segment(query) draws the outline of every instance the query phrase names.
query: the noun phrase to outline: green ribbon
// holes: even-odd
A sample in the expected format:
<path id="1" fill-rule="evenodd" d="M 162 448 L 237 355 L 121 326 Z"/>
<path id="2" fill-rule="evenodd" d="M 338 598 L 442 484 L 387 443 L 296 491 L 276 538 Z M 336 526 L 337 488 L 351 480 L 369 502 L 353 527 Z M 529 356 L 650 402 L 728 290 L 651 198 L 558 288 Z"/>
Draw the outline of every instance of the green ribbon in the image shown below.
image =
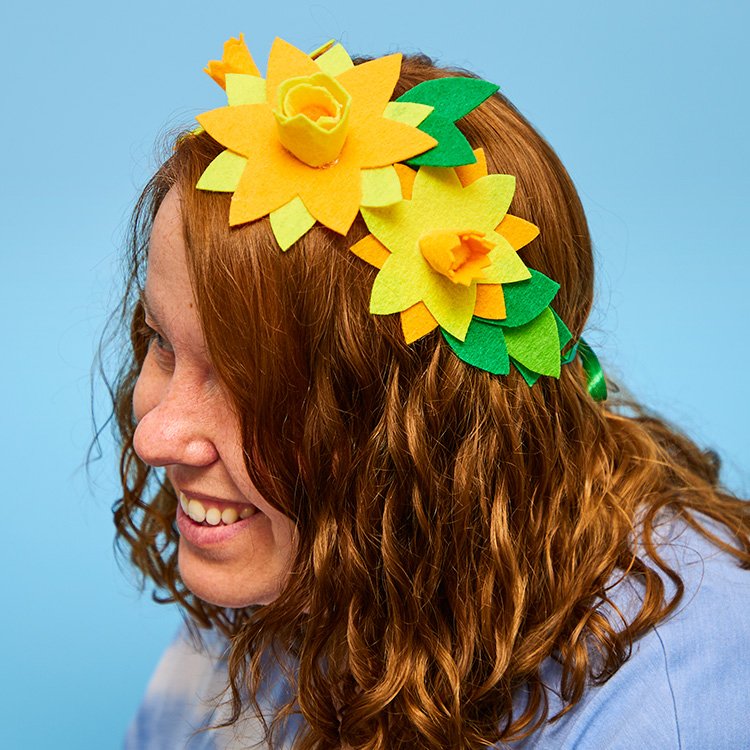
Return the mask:
<path id="1" fill-rule="evenodd" d="M 601 365 L 597 356 L 585 340 L 581 338 L 577 345 L 577 352 L 580 357 L 583 368 L 586 375 L 588 393 L 598 402 L 607 400 L 607 385 Z"/>

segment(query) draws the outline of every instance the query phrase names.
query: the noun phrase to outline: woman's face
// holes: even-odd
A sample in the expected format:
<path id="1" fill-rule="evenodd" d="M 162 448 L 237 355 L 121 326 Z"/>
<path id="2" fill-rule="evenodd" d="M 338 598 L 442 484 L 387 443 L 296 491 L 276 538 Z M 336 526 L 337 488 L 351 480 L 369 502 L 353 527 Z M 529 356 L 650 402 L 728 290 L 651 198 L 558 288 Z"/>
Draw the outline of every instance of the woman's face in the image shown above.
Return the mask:
<path id="1" fill-rule="evenodd" d="M 134 391 L 134 411 L 137 422 L 133 447 L 142 460 L 154 467 L 163 467 L 180 499 L 177 510 L 177 524 L 180 532 L 179 567 L 184 584 L 198 597 L 216 605 L 235 608 L 271 602 L 277 596 L 289 568 L 293 547 L 294 523 L 263 500 L 251 482 L 244 467 L 238 422 L 208 357 L 188 273 L 182 230 L 179 194 L 173 189 L 167 194 L 155 218 L 150 242 L 144 300 L 147 324 L 155 331 Z"/>

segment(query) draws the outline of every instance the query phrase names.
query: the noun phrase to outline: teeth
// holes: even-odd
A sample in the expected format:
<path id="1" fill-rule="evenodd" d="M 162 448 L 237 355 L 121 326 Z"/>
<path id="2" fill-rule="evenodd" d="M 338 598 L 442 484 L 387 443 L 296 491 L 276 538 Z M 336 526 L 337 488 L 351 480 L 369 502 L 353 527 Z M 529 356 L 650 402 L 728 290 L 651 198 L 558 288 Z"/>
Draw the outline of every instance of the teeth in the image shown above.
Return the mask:
<path id="1" fill-rule="evenodd" d="M 237 512 L 234 508 L 226 508 L 221 514 L 221 520 L 225 525 L 229 525 L 233 523 L 238 520 L 239 516 Z"/>
<path id="2" fill-rule="evenodd" d="M 200 501 L 193 499 L 189 500 L 180 492 L 179 499 L 180 505 L 184 513 L 190 517 L 194 522 L 214 526 L 221 524 L 230 525 L 239 520 L 243 520 L 255 514 L 257 510 L 254 506 L 243 507 L 239 514 L 236 509 L 231 507 L 226 508 L 222 511 L 215 507 L 207 507 Z"/>

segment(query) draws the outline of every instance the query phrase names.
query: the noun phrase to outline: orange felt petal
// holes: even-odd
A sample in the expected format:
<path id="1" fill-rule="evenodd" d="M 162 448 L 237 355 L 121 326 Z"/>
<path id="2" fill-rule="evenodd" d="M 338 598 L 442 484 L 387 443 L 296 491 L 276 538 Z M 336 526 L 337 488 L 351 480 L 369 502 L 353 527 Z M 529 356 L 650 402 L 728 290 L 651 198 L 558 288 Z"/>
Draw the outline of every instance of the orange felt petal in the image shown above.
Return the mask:
<path id="1" fill-rule="evenodd" d="M 473 314 L 480 317 L 492 320 L 498 320 L 505 319 L 507 316 L 503 290 L 501 284 L 477 284 L 477 291 L 475 307 Z"/>
<path id="2" fill-rule="evenodd" d="M 271 107 L 275 107 L 277 91 L 279 84 L 289 78 L 307 76 L 320 72 L 320 68 L 307 54 L 280 38 L 275 38 L 269 56 L 266 84 L 267 101 Z"/>
<path id="3" fill-rule="evenodd" d="M 438 142 L 429 135 L 407 124 L 379 117 L 361 123 L 356 129 L 352 124 L 345 149 L 345 157 L 356 161 L 361 168 L 374 168 L 386 166 L 400 162 L 422 153 L 435 146 Z"/>
<path id="4" fill-rule="evenodd" d="M 477 160 L 475 163 L 456 167 L 455 171 L 464 188 L 476 180 L 487 175 L 487 168 L 486 159 L 482 148 L 476 148 L 473 152 Z"/>
<path id="5" fill-rule="evenodd" d="M 218 108 L 198 115 L 196 119 L 203 128 L 216 140 L 230 150 L 247 157 L 260 150 L 264 150 L 269 138 L 278 141 L 275 131 L 275 121 L 269 108 L 264 104 L 250 104 Z"/>
<path id="6" fill-rule="evenodd" d="M 349 92 L 352 97 L 351 119 L 353 124 L 359 120 L 382 115 L 386 105 L 390 99 L 400 74 L 402 55 L 398 53 L 365 62 L 348 69 L 335 78 Z"/>
<path id="7" fill-rule="evenodd" d="M 370 234 L 350 247 L 350 250 L 356 255 L 370 264 L 380 269 L 391 254 L 389 250 L 372 235 Z"/>
<path id="8" fill-rule="evenodd" d="M 230 225 L 234 226 L 256 220 L 282 207 L 295 197 L 294 184 L 279 178 L 279 172 L 273 169 L 273 165 L 268 162 L 248 161 L 230 205 Z"/>
<path id="9" fill-rule="evenodd" d="M 404 200 L 411 200 L 412 197 L 413 187 L 417 172 L 413 169 L 402 163 L 397 163 L 394 165 L 401 184 L 402 194 Z"/>
<path id="10" fill-rule="evenodd" d="M 401 312 L 401 325 L 407 345 L 412 343 L 433 330 L 438 326 L 438 322 L 430 312 L 424 303 L 421 301 Z"/>
<path id="11" fill-rule="evenodd" d="M 227 73 L 239 73 L 260 76 L 259 71 L 244 41 L 244 34 L 240 33 L 237 39 L 231 38 L 225 42 L 223 49 L 223 56 L 221 61 L 214 60 L 210 61 L 204 71 L 210 75 L 222 88 L 226 87 L 225 77 Z"/>
<path id="12" fill-rule="evenodd" d="M 342 159 L 337 165 L 322 169 L 307 168 L 303 183 L 291 181 L 290 176 L 286 178 L 288 184 L 297 185 L 297 191 L 309 212 L 322 224 L 342 235 L 347 233 L 358 214 L 361 200 L 361 173 L 357 166 Z"/>
<path id="13" fill-rule="evenodd" d="M 515 250 L 519 250 L 529 243 L 539 235 L 540 231 L 538 227 L 532 223 L 518 217 L 507 214 L 497 227 L 495 231 L 502 235 L 511 245 Z"/>

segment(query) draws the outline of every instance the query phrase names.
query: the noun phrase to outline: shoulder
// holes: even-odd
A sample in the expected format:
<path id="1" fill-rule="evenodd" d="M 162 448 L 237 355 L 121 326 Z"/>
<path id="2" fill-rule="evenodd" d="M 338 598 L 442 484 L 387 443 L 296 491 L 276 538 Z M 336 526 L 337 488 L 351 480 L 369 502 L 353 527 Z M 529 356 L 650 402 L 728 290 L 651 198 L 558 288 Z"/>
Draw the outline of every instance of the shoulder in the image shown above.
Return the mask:
<path id="1" fill-rule="evenodd" d="M 750 572 L 742 569 L 734 558 L 718 549 L 699 534 L 683 525 L 673 524 L 658 531 L 663 539 L 658 552 L 679 574 L 685 585 L 684 597 L 673 614 L 634 643 L 630 659 L 603 685 L 590 687 L 579 704 L 557 722 L 547 725 L 529 740 L 512 746 L 537 750 L 571 748 L 576 750 L 650 748 L 662 750 L 693 750 L 718 747 L 750 747 L 750 726 L 746 720 L 750 712 L 750 664 L 744 656 L 750 644 Z M 625 611 L 632 610 L 639 593 L 628 585 L 615 593 L 615 600 Z M 559 668 L 551 662 L 544 667 L 547 685 L 559 685 Z M 551 689 L 551 714 L 561 706 Z"/>
<path id="2" fill-rule="evenodd" d="M 167 747 L 182 747 L 207 750 L 215 746 L 210 733 L 195 733 L 210 723 L 214 712 L 209 700 L 220 694 L 225 686 L 225 673 L 222 660 L 222 645 L 216 636 L 202 644 L 196 643 L 189 634 L 187 627 L 183 626 L 165 651 L 150 681 L 144 698 L 129 728 L 125 742 L 125 750 L 155 750 Z"/>

